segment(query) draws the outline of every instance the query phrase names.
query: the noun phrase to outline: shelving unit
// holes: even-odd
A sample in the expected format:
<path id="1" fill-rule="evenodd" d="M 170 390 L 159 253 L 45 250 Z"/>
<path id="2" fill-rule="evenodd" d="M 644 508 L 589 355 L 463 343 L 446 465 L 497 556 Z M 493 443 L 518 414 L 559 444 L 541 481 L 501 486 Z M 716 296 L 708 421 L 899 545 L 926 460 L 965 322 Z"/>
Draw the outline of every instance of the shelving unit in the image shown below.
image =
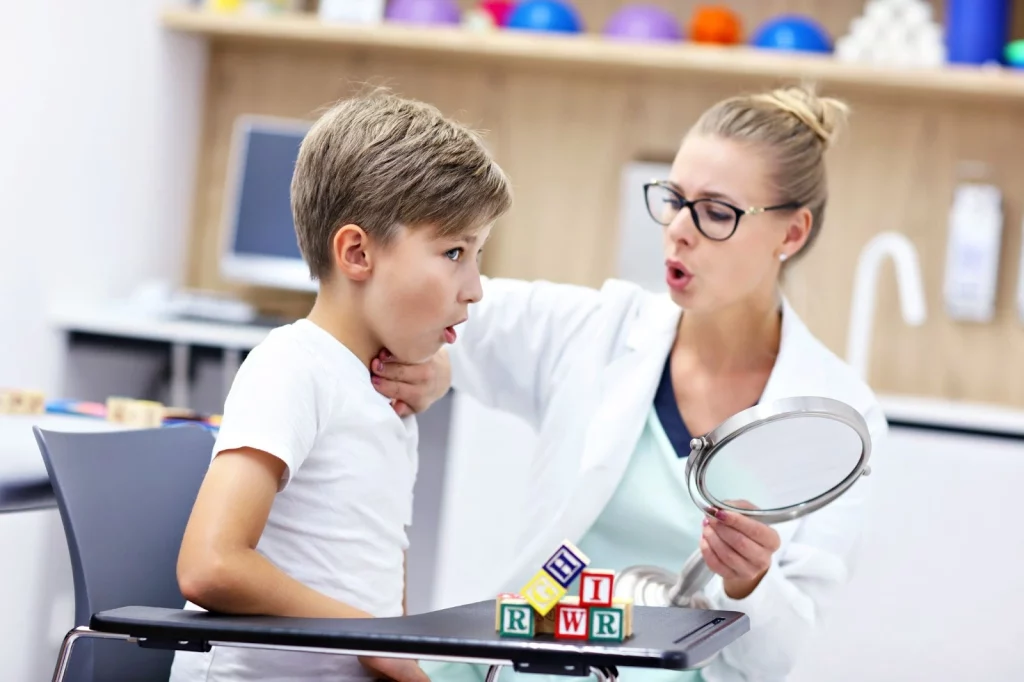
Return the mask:
<path id="1" fill-rule="evenodd" d="M 829 55 L 779 52 L 743 46 L 710 46 L 684 42 L 673 44 L 625 43 L 590 34 L 569 35 L 539 34 L 511 31 L 477 32 L 455 27 L 425 27 L 384 24 L 377 26 L 354 26 L 324 22 L 310 14 L 263 16 L 239 14 L 218 14 L 199 9 L 173 8 L 163 13 L 163 24 L 170 29 L 208 36 L 216 41 L 290 43 L 394 53 L 420 53 L 436 57 L 540 66 L 556 70 L 587 70 L 597 73 L 633 72 L 645 75 L 695 75 L 744 78 L 812 79 L 822 84 L 847 86 L 861 89 L 943 95 L 956 98 L 991 98 L 1024 102 L 1024 70 L 951 65 L 941 68 L 896 68 L 841 62 Z"/>
<path id="2" fill-rule="evenodd" d="M 897 69 L 839 62 L 832 56 L 734 47 L 614 42 L 592 32 L 628 0 L 580 0 L 575 3 L 591 33 L 578 35 L 470 31 L 459 27 L 353 26 L 325 23 L 312 14 L 268 17 L 214 14 L 195 9 L 169 9 L 160 18 L 166 30 L 200 37 L 210 45 L 187 286 L 235 293 L 271 314 L 303 315 L 311 297 L 264 289 L 240 289 L 220 278 L 217 257 L 232 126 L 238 115 L 257 114 L 311 119 L 327 104 L 358 91 L 365 83 L 383 83 L 401 94 L 429 102 L 479 131 L 514 184 L 515 204 L 492 232 L 482 266 L 486 274 L 598 286 L 617 272 L 623 204 L 638 187 L 624 187 L 623 172 L 634 162 L 671 162 L 683 136 L 706 108 L 722 98 L 804 80 L 817 82 L 820 93 L 845 99 L 852 111 L 850 126 L 827 156 L 831 192 L 824 228 L 811 253 L 787 269 L 784 285 L 788 298 L 817 336 L 838 354 L 844 353 L 854 275 L 860 251 L 877 232 L 895 230 L 907 235 L 918 249 L 930 316 L 922 327 L 904 326 L 891 268 L 883 267 L 873 344 L 888 351 L 875 354 L 869 380 L 881 392 L 1016 405 L 1024 405 L 1024 383 L 1006 381 L 1007 375 L 1024 370 L 1024 358 L 1009 355 L 1022 339 L 1014 304 L 1024 202 L 1024 71 L 958 66 Z M 996 320 L 988 325 L 962 326 L 945 317 L 941 298 L 949 207 L 961 161 L 983 160 L 1004 195 L 1005 226 Z M 864 0 L 728 0 L 749 29 L 780 13 L 808 13 L 837 36 L 864 10 Z M 651 0 L 685 20 L 694 5 L 673 0 Z M 1015 0 L 1014 37 L 1024 37 L 1024 0 Z M 458 0 L 464 9 L 477 0 Z"/>

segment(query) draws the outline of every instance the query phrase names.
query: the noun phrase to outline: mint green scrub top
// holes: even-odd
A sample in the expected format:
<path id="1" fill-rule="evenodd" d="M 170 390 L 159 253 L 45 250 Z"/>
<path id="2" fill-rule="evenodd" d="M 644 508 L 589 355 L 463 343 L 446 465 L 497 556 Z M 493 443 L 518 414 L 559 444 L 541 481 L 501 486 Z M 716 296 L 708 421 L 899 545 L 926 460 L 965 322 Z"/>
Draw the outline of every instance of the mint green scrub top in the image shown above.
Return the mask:
<path id="1" fill-rule="evenodd" d="M 685 485 L 685 456 L 680 456 L 659 420 L 659 411 L 669 424 L 680 452 L 688 454 L 689 435 L 676 406 L 667 367 L 644 428 L 623 477 L 608 504 L 577 546 L 590 558 L 590 566 L 620 571 L 630 566 L 641 564 L 660 566 L 672 571 L 678 571 L 697 548 L 702 531 L 702 514 L 690 498 Z M 483 682 L 487 667 L 482 665 L 422 661 L 421 666 L 434 682 Z M 690 682 L 703 680 L 698 671 L 671 671 L 631 668 L 618 670 L 623 682 Z M 566 677 L 516 673 L 510 666 L 501 670 L 498 682 L 568 682 Z M 578 583 L 570 587 L 569 594 L 578 594 Z"/>

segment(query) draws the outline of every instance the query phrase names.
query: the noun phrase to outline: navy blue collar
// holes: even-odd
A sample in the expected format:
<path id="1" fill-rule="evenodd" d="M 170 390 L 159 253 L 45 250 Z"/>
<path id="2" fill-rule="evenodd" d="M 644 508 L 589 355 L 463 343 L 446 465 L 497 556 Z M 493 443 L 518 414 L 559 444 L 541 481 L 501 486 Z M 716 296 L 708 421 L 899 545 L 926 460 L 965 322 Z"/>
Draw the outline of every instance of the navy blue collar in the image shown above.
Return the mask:
<path id="1" fill-rule="evenodd" d="M 658 420 L 679 458 L 687 457 L 690 452 L 690 441 L 692 437 L 682 417 L 674 392 L 671 374 L 671 353 L 666 360 L 659 384 L 654 397 L 654 406 Z"/>

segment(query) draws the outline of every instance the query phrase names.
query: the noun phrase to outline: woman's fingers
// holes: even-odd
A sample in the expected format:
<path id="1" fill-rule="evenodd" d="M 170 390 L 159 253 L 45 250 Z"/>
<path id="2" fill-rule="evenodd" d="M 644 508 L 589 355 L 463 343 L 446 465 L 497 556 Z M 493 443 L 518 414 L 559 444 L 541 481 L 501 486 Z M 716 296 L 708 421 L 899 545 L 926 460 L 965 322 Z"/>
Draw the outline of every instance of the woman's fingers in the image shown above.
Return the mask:
<path id="1" fill-rule="evenodd" d="M 401 383 L 412 384 L 419 384 L 428 383 L 433 375 L 433 367 L 430 363 L 414 364 L 406 364 L 395 361 L 385 362 L 377 358 L 372 362 L 371 369 L 375 375 L 385 379 Z"/>
<path id="2" fill-rule="evenodd" d="M 717 553 L 703 535 L 698 543 L 705 562 L 710 570 L 727 580 L 739 579 L 735 572 L 719 557 Z"/>
<path id="3" fill-rule="evenodd" d="M 708 527 L 713 532 L 730 548 L 742 557 L 755 566 L 766 562 L 771 555 L 765 548 L 747 536 L 717 520 L 711 520 Z"/>
<path id="4" fill-rule="evenodd" d="M 709 525 L 705 527 L 703 535 L 705 541 L 719 559 L 732 573 L 735 577 L 743 579 L 750 579 L 762 572 L 749 558 L 742 555 L 722 539 L 715 529 Z"/>
<path id="5" fill-rule="evenodd" d="M 771 553 L 773 553 L 779 549 L 781 543 L 779 535 L 773 528 L 754 519 L 732 512 L 717 509 L 715 516 L 717 522 L 742 534 Z M 734 506 L 743 507 L 742 503 L 729 502 Z"/>

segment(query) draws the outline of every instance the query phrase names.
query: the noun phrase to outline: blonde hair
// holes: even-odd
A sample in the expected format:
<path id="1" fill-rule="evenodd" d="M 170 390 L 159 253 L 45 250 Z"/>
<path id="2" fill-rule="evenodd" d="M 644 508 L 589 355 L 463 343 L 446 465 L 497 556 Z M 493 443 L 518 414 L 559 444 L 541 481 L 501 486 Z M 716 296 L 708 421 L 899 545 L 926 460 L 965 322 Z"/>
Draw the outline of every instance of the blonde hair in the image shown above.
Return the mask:
<path id="1" fill-rule="evenodd" d="M 773 202 L 777 204 L 792 203 L 807 207 L 813 216 L 811 231 L 801 252 L 805 252 L 820 232 L 828 197 L 828 190 L 824 155 L 846 122 L 850 110 L 845 103 L 837 99 L 817 96 L 812 86 L 801 85 L 782 88 L 765 93 L 742 95 L 720 101 L 704 113 L 694 126 L 690 133 L 710 135 L 753 145 L 768 155 L 773 168 L 770 180 L 777 195 Z"/>
<path id="2" fill-rule="evenodd" d="M 494 221 L 510 209 L 512 199 L 510 183 L 475 131 L 444 117 L 436 107 L 377 89 L 335 104 L 318 119 L 302 141 L 291 185 L 292 212 L 299 246 L 313 278 L 322 280 L 330 274 L 332 265 L 331 242 L 337 230 L 345 224 L 358 224 L 373 240 L 385 245 L 391 242 L 401 227 L 434 226 L 442 237 L 456 236 Z"/>

